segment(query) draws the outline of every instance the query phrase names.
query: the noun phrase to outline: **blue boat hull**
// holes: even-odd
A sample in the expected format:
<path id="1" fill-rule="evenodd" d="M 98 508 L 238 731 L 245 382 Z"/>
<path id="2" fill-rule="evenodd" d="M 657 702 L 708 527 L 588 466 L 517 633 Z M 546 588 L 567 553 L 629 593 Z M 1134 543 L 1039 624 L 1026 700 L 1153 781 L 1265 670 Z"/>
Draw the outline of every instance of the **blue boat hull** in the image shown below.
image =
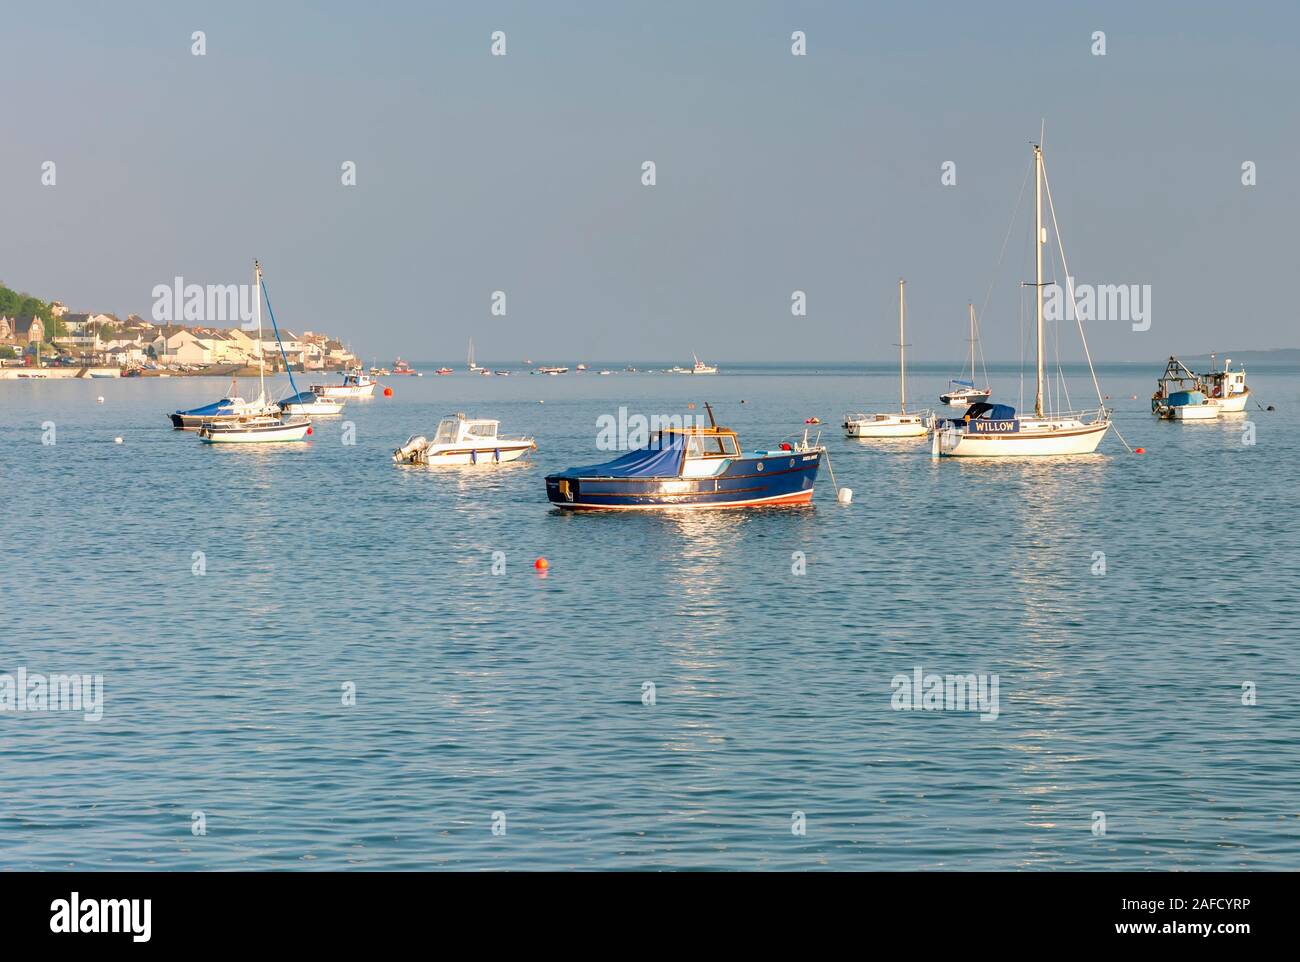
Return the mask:
<path id="1" fill-rule="evenodd" d="M 570 510 L 624 510 L 674 508 L 719 508 L 808 504 L 812 499 L 815 480 L 822 458 L 822 451 L 809 452 L 777 452 L 770 455 L 732 459 L 725 470 L 714 476 L 693 478 L 674 476 L 640 477 L 607 477 L 558 474 L 545 477 L 548 499 L 559 508 Z"/>

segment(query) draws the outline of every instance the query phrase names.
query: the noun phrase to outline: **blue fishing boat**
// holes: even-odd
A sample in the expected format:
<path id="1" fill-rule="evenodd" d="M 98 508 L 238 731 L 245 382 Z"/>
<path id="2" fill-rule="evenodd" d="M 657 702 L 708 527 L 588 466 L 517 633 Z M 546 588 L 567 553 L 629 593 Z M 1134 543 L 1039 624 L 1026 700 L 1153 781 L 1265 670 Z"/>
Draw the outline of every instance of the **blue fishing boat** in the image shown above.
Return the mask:
<path id="1" fill-rule="evenodd" d="M 646 447 L 631 451 L 607 463 L 571 468 L 545 478 L 548 500 L 559 508 L 573 510 L 620 510 L 725 508 L 810 504 L 817 474 L 826 450 L 818 442 L 808 443 L 806 430 L 802 442 L 783 442 L 778 449 L 742 452 L 735 430 L 713 424 L 709 427 L 695 426 L 667 428 L 657 433 Z"/>

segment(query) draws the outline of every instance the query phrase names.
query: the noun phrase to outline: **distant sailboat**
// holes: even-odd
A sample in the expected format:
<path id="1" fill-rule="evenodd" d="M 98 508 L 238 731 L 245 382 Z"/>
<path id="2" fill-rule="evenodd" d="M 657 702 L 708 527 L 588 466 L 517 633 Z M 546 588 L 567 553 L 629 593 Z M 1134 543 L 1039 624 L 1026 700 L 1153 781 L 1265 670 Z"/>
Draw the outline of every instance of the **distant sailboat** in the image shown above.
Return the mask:
<path id="1" fill-rule="evenodd" d="M 900 412 L 881 414 L 855 414 L 846 416 L 843 426 L 848 437 L 863 438 L 884 438 L 921 437 L 928 433 L 930 419 L 928 415 L 910 414 L 906 411 L 905 320 L 905 280 L 899 279 L 899 329 L 900 369 L 899 385 L 900 395 Z"/>
<path id="2" fill-rule="evenodd" d="M 1033 146 L 1035 186 L 1034 244 L 1035 252 L 1036 354 L 1036 393 L 1033 417 L 1018 417 L 1014 408 L 1003 404 L 975 403 L 961 419 L 947 419 L 934 423 L 932 439 L 932 454 L 936 456 L 989 457 L 1052 456 L 1089 454 L 1094 453 L 1111 424 L 1094 371 L 1093 379 L 1100 407 L 1094 412 L 1052 412 L 1048 410 L 1045 371 L 1043 248 L 1047 242 L 1047 232 L 1043 222 L 1043 187 L 1047 185 L 1048 201 L 1051 205 L 1050 187 L 1047 183 L 1041 143 Z M 1092 366 L 1080 321 L 1079 328 L 1090 370 Z M 1074 290 L 1068 282 L 1067 302 L 1074 306 Z"/>
<path id="3" fill-rule="evenodd" d="M 475 362 L 475 352 L 473 339 L 471 337 L 469 341 L 467 365 L 469 371 L 474 372 L 480 370 L 480 366 Z"/>
<path id="4" fill-rule="evenodd" d="M 972 303 L 968 304 L 970 331 L 969 344 L 971 367 L 970 380 L 954 379 L 950 380 L 948 393 L 940 396 L 940 401 L 947 405 L 964 410 L 974 403 L 987 401 L 992 391 L 986 386 L 981 389 L 976 387 L 976 363 L 977 341 L 975 313 Z"/>

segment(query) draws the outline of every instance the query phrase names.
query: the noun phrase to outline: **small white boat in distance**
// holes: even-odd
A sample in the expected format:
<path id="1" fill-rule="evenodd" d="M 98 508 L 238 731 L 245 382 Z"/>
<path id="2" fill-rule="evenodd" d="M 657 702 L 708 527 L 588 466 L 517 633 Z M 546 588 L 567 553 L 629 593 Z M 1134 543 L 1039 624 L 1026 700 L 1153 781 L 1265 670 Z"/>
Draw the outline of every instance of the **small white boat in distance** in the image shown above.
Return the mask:
<path id="1" fill-rule="evenodd" d="M 535 439 L 528 437 L 508 438 L 498 436 L 499 421 L 492 419 L 470 419 L 461 413 L 441 419 L 433 440 L 420 436 L 413 436 L 392 454 L 394 462 L 399 464 L 450 465 L 500 464 L 520 459 L 536 448 Z"/>
<path id="2" fill-rule="evenodd" d="M 846 414 L 843 426 L 848 437 L 857 438 L 897 438 L 925 436 L 929 431 L 931 419 L 929 414 L 907 413 L 906 408 L 905 375 L 905 282 L 900 278 L 899 285 L 900 412 L 879 414 Z"/>
<path id="3" fill-rule="evenodd" d="M 718 367 L 705 364 L 693 352 L 694 365 L 691 371 L 694 374 L 718 374 Z"/>
<path id="4" fill-rule="evenodd" d="M 971 365 L 970 380 L 950 379 L 949 390 L 938 398 L 943 404 L 964 410 L 973 404 L 987 401 L 991 395 L 990 387 L 977 388 L 975 366 L 978 341 L 973 303 L 969 303 L 968 310 L 970 329 L 969 346 Z M 987 384 L 987 371 L 985 378 Z"/>
<path id="5" fill-rule="evenodd" d="M 346 402 L 337 398 L 320 395 L 312 391 L 304 391 L 278 402 L 281 413 L 292 415 L 335 416 L 341 415 Z"/>
<path id="6" fill-rule="evenodd" d="M 344 373 L 342 383 L 335 385 L 312 385 L 310 390 L 320 396 L 332 398 L 368 398 L 372 396 L 377 383 L 372 376 L 359 370 Z"/>

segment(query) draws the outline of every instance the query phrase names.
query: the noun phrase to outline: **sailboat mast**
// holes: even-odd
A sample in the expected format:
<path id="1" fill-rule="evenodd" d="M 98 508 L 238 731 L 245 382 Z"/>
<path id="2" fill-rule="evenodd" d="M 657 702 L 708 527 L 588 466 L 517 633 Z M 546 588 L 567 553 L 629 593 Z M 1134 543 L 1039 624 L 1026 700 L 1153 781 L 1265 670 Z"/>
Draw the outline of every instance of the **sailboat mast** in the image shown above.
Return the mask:
<path id="1" fill-rule="evenodd" d="M 262 330 L 262 321 L 261 302 L 262 298 L 261 283 L 261 272 L 260 263 L 255 259 L 254 266 L 256 310 L 258 337 L 259 379 L 259 404 L 265 404 L 264 363 L 264 346 Z"/>
<path id="2" fill-rule="evenodd" d="M 1036 416 L 1041 418 L 1044 414 L 1043 402 L 1044 392 L 1044 318 L 1043 289 L 1043 258 L 1044 230 L 1042 222 L 1042 170 L 1043 166 L 1041 145 L 1034 144 L 1035 166 L 1035 237 L 1036 269 L 1035 281 L 1036 303 L 1036 344 L 1037 366 L 1035 412 Z"/>
<path id="3" fill-rule="evenodd" d="M 975 385 L 975 360 L 976 362 L 975 354 L 976 350 L 975 343 L 975 318 L 973 306 L 973 302 L 968 303 L 970 330 L 971 372 L 971 381 L 972 389 Z"/>
<path id="4" fill-rule="evenodd" d="M 900 413 L 906 414 L 905 371 L 905 344 L 904 329 L 905 309 L 904 280 L 900 277 L 899 284 L 899 323 L 900 371 Z"/>

